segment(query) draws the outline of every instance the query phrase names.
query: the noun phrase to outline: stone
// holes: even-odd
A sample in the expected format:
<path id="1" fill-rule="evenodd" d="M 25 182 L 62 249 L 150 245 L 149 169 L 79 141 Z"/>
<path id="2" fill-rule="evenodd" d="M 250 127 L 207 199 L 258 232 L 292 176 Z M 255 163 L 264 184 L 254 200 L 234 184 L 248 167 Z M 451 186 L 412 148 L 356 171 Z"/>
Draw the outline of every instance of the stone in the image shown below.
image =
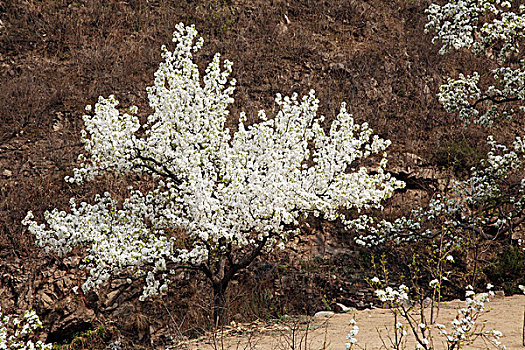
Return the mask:
<path id="1" fill-rule="evenodd" d="M 126 280 L 127 279 L 116 279 L 111 281 L 111 288 L 114 289 L 118 289 L 122 287 L 123 286 L 128 284 Z"/>
<path id="2" fill-rule="evenodd" d="M 351 311 L 355 311 L 356 309 L 352 307 L 348 307 L 343 304 L 340 303 L 336 303 L 336 305 L 340 310 L 341 313 L 345 313 Z"/>
<path id="3" fill-rule="evenodd" d="M 504 298 L 505 294 L 504 290 L 499 290 L 494 292 L 495 296 L 495 298 Z"/>
<path id="4" fill-rule="evenodd" d="M 137 314 L 136 308 L 133 304 L 129 303 L 122 305 L 114 311 L 112 315 L 117 318 L 124 319 L 130 319 L 136 312 Z"/>
<path id="5" fill-rule="evenodd" d="M 316 318 L 325 318 L 332 317 L 335 313 L 332 311 L 319 311 L 313 316 Z"/>
<path id="6" fill-rule="evenodd" d="M 51 309 L 54 303 L 54 301 L 52 297 L 46 293 L 42 293 L 41 298 L 41 302 L 44 309 Z"/>
<path id="7" fill-rule="evenodd" d="M 113 305 L 117 298 L 120 293 L 120 291 L 119 290 L 115 290 L 108 293 L 107 296 L 105 303 L 104 303 L 106 307 Z"/>

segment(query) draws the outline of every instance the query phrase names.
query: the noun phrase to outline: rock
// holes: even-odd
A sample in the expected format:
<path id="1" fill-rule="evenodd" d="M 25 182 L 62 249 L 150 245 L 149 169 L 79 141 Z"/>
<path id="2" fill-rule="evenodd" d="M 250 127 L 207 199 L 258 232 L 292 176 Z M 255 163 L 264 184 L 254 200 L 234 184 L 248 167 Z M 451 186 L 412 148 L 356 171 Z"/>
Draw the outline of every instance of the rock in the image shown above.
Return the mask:
<path id="1" fill-rule="evenodd" d="M 474 300 L 480 301 L 484 300 L 489 297 L 489 293 L 485 292 L 483 293 L 478 293 L 475 295 L 474 296 Z"/>
<path id="2" fill-rule="evenodd" d="M 53 307 L 54 301 L 52 297 L 48 294 L 46 293 L 42 293 L 41 298 L 42 307 L 45 309 L 50 309 Z"/>
<path id="3" fill-rule="evenodd" d="M 114 289 L 118 289 L 125 285 L 126 285 L 129 283 L 125 280 L 127 279 L 116 279 L 111 281 L 111 288 Z"/>
<path id="4" fill-rule="evenodd" d="M 120 290 L 114 290 L 107 294 L 107 297 L 104 303 L 106 307 L 113 305 L 120 293 Z"/>
<path id="5" fill-rule="evenodd" d="M 323 318 L 332 317 L 335 313 L 332 311 L 319 311 L 313 316 L 316 318 Z"/>
<path id="6" fill-rule="evenodd" d="M 283 36 L 287 34 L 288 32 L 288 27 L 287 25 L 283 23 L 279 23 L 276 27 L 275 31 L 278 36 Z"/>
<path id="7" fill-rule="evenodd" d="M 72 337 L 75 333 L 84 331 L 92 328 L 96 317 L 94 311 L 87 308 L 83 303 L 78 303 L 77 298 L 69 295 L 55 295 L 56 300 L 53 306 L 53 310 L 47 315 L 43 321 L 48 325 L 49 333 L 48 332 L 47 342 L 61 342 Z"/>
<path id="8" fill-rule="evenodd" d="M 62 278 L 57 280 L 56 279 L 55 284 L 56 288 L 58 288 L 58 290 L 64 290 L 66 289 L 66 285 L 64 279 Z"/>
<path id="9" fill-rule="evenodd" d="M 505 294 L 506 293 L 502 290 L 499 290 L 494 292 L 495 296 L 495 298 L 504 298 Z"/>
<path id="10" fill-rule="evenodd" d="M 123 320 L 126 319 L 126 320 L 131 318 L 133 314 L 137 313 L 136 308 L 132 303 L 128 303 L 123 305 L 122 305 L 113 312 L 113 317 L 119 318 Z"/>
<path id="11" fill-rule="evenodd" d="M 329 67 L 330 67 L 330 70 L 337 71 L 344 71 L 346 68 L 344 64 L 342 63 L 331 63 Z"/>
<path id="12" fill-rule="evenodd" d="M 340 310 L 341 313 L 345 313 L 350 311 L 354 311 L 357 309 L 350 307 L 348 307 L 343 304 L 339 303 L 336 303 L 336 305 Z"/>
<path id="13" fill-rule="evenodd" d="M 9 178 L 10 177 L 12 176 L 12 171 L 7 169 L 5 169 L 2 171 L 2 175 Z"/>

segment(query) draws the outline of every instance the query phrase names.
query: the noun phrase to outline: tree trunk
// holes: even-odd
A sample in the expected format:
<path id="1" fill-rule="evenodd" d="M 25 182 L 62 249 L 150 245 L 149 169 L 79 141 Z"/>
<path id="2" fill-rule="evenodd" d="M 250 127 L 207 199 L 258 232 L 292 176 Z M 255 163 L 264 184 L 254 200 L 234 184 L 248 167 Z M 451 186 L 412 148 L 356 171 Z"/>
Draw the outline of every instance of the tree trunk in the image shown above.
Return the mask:
<path id="1" fill-rule="evenodd" d="M 217 283 L 213 283 L 213 316 L 214 326 L 218 327 L 227 324 L 227 307 L 226 292 L 227 286 L 229 281 L 224 281 L 224 280 Z"/>

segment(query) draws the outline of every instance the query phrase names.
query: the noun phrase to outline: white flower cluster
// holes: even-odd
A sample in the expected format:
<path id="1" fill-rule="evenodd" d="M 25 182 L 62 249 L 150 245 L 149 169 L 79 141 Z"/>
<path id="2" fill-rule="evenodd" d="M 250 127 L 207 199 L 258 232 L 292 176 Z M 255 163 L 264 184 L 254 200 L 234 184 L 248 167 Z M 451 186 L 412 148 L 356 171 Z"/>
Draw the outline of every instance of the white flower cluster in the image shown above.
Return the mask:
<path id="1" fill-rule="evenodd" d="M 413 211 L 409 217 L 402 217 L 392 221 L 383 220 L 378 222 L 374 218 L 362 216 L 352 222 L 352 227 L 359 232 L 364 232 L 355 240 L 358 244 L 370 246 L 392 242 L 397 244 L 438 237 L 444 238 L 445 245 L 440 255 L 448 262 L 453 262 L 453 258 L 450 254 L 453 249 L 461 244 L 463 237 L 462 233 L 472 232 L 484 239 L 500 239 L 507 236 L 522 220 L 525 203 L 525 181 L 520 181 L 525 165 L 525 140 L 519 136 L 511 149 L 501 144 L 496 143 L 493 138 L 489 136 L 488 143 L 491 148 L 486 157 L 477 168 L 472 169 L 472 174 L 468 179 L 453 183 L 453 189 L 446 196 L 438 196 L 430 202 L 428 208 L 419 208 Z M 491 210 L 498 205 L 499 211 Z"/>
<path id="2" fill-rule="evenodd" d="M 443 105 L 447 112 L 458 112 L 461 119 L 467 121 L 478 117 L 479 111 L 471 105 L 471 101 L 478 100 L 481 96 L 481 91 L 478 85 L 480 76 L 476 71 L 470 76 L 466 76 L 460 73 L 458 79 L 448 78 L 447 83 L 442 85 L 437 96 L 439 100 Z"/>
<path id="3" fill-rule="evenodd" d="M 500 67 L 493 70 L 494 78 L 494 85 L 489 86 L 484 92 L 479 86 L 480 75 L 475 71 L 470 77 L 460 74 L 458 79 L 448 78 L 447 83 L 442 85 L 438 94 L 438 98 L 448 112 L 457 112 L 460 118 L 466 122 L 473 120 L 475 123 L 487 126 L 491 126 L 496 119 L 503 118 L 509 119 L 520 110 L 525 110 L 525 105 L 521 104 L 525 101 L 525 70 L 521 68 Z M 481 101 L 484 106 L 482 111 L 480 106 Z"/>
<path id="4" fill-rule="evenodd" d="M 434 30 L 436 34 L 432 42 L 440 41 L 443 45 L 439 53 L 443 54 L 452 49 L 467 48 L 480 55 L 492 55 L 496 51 L 500 51 L 497 55 L 500 63 L 504 63 L 510 56 L 518 54 L 525 41 L 525 4 L 521 6 L 513 12 L 510 1 L 490 0 L 451 0 L 442 6 L 434 4 L 430 5 L 427 11 L 429 21 L 426 26 L 426 31 Z M 448 79 L 447 83 L 442 86 L 438 97 L 448 112 L 458 112 L 460 117 L 467 122 L 471 120 L 482 125 L 491 125 L 495 119 L 503 117 L 510 118 L 519 110 L 525 110 L 525 73 L 523 69 L 525 63 L 523 59 L 516 67 L 500 67 L 493 70 L 494 80 L 493 84 L 484 89 L 479 87 L 479 75 L 476 71 L 470 76 L 460 75 L 458 79 Z"/>
<path id="5" fill-rule="evenodd" d="M 466 297 L 466 306 L 458 311 L 458 315 L 451 323 L 451 328 L 449 332 L 443 324 L 426 321 L 424 317 L 416 324 L 417 321 L 411 313 L 410 299 L 408 295 L 409 291 L 407 287 L 402 284 L 397 290 L 389 287 L 383 289 L 379 288 L 375 291 L 376 296 L 384 303 L 386 303 L 393 313 L 397 316 L 401 316 L 407 323 L 407 326 L 398 321 L 395 325 L 396 338 L 401 339 L 407 335 L 406 327 L 410 329 L 417 340 L 416 349 L 431 349 L 431 343 L 432 337 L 431 332 L 433 328 L 438 329 L 440 335 L 444 336 L 450 349 L 461 349 L 466 345 L 471 343 L 474 338 L 481 337 L 489 341 L 495 346 L 499 348 L 506 349 L 501 341 L 502 333 L 496 330 L 485 331 L 476 324 L 477 319 L 484 310 L 486 304 L 494 294 L 491 290 L 492 284 L 487 285 L 488 292 L 476 294 L 471 286 L 467 286 Z M 431 287 L 435 288 L 439 286 L 437 279 L 430 282 Z M 377 286 L 381 285 L 379 279 L 375 278 L 371 282 Z M 422 311 L 420 315 L 425 315 Z"/>
<path id="6" fill-rule="evenodd" d="M 433 39 L 434 43 L 440 41 L 443 45 L 439 53 L 444 54 L 450 50 L 463 48 L 474 49 L 479 52 L 490 44 L 496 39 L 511 42 L 524 36 L 520 29 L 523 25 L 523 8 L 520 8 L 520 13 L 504 12 L 505 9 L 511 8 L 510 1 L 493 0 L 450 0 L 445 5 L 431 4 L 427 10 L 428 22 L 425 27 L 426 32 L 433 30 L 437 33 Z M 493 22 L 483 22 L 483 18 L 492 18 Z M 501 15 L 501 19 L 496 18 Z"/>
<path id="7" fill-rule="evenodd" d="M 499 58 L 502 60 L 514 53 L 519 53 L 520 42 L 525 38 L 525 5 L 520 5 L 518 12 L 501 12 L 501 18 L 496 18 L 491 22 L 485 23 L 480 29 L 480 49 L 482 50 L 498 42 L 502 43 L 499 54 Z M 501 2 L 505 7 L 509 8 L 511 7 L 509 2 Z"/>
<path id="8" fill-rule="evenodd" d="M 429 282 L 429 286 L 432 288 L 439 288 L 440 286 L 439 280 L 437 279 L 433 279 L 433 280 Z"/>
<path id="9" fill-rule="evenodd" d="M 401 284 L 397 289 L 390 287 L 382 288 L 382 282 L 375 276 L 370 282 L 373 287 L 376 288 L 375 293 L 379 300 L 391 311 L 394 316 L 394 329 L 393 327 L 394 336 L 388 336 L 391 343 L 392 349 L 402 349 L 406 348 L 408 330 L 412 330 L 413 335 L 416 337 L 416 349 L 426 349 L 429 343 L 427 338 L 428 328 L 425 323 L 414 324 L 415 319 L 411 314 L 414 304 L 409 295 L 409 290 L 407 286 Z"/>
<path id="10" fill-rule="evenodd" d="M 52 344 L 46 344 L 40 341 L 35 342 L 31 339 L 31 335 L 39 328 L 42 328 L 42 324 L 39 318 L 34 311 L 26 311 L 24 314 L 23 319 L 15 318 L 11 319 L 9 316 L 5 315 L 0 311 L 0 350 L 46 350 L 52 348 Z"/>
<path id="11" fill-rule="evenodd" d="M 440 334 L 446 337 L 447 343 L 455 348 L 461 349 L 465 345 L 469 344 L 472 339 L 480 336 L 490 341 L 496 347 L 504 349 L 506 348 L 500 340 L 502 336 L 502 332 L 495 330 L 484 331 L 475 323 L 479 315 L 485 310 L 485 303 L 489 302 L 494 293 L 490 290 L 492 286 L 489 283 L 488 287 L 489 291 L 485 293 L 480 293 L 476 294 L 471 286 L 467 287 L 465 304 L 466 302 L 466 306 L 458 311 L 458 315 L 451 323 L 451 330 L 447 331 L 445 326 L 441 324 L 437 325 Z"/>
<path id="12" fill-rule="evenodd" d="M 445 241 L 456 245 L 450 244 L 440 248 L 444 250 L 441 255 L 448 254 L 457 245 L 461 243 L 461 238 L 455 230 L 447 230 L 447 227 L 456 228 L 460 223 L 457 219 L 463 209 L 465 209 L 464 205 L 455 198 L 446 198 L 439 196 L 430 202 L 427 209 L 420 208 L 413 210 L 409 217 L 401 217 L 391 221 L 385 220 L 377 221 L 374 217 L 362 216 L 352 222 L 352 227 L 359 232 L 367 233 L 359 235 L 355 240 L 357 244 L 370 247 L 388 243 L 403 244 L 428 239 L 432 239 L 441 233 L 445 236 Z"/>
<path id="13" fill-rule="evenodd" d="M 359 332 L 359 328 L 356 323 L 357 322 L 353 319 L 349 321 L 352 328 L 347 336 L 348 341 L 345 345 L 346 350 L 351 350 L 356 343 L 357 343 L 357 339 L 355 337 Z"/>
<path id="14" fill-rule="evenodd" d="M 321 124 L 324 118 L 317 114 L 319 102 L 313 92 L 302 98 L 277 95 L 276 100 L 279 110 L 274 118 L 268 119 L 263 111 L 259 112 L 260 123 L 249 126 L 244 125 L 245 116 L 241 114 L 237 132 L 232 133 L 225 126 L 236 81 L 229 80 L 232 63 L 225 60 L 221 67 L 220 55 L 215 55 L 202 77 L 191 55 L 203 45 L 194 27 L 179 24 L 173 36 L 176 47 L 172 52 L 163 47 L 164 60 L 155 74 L 155 84 L 148 89 L 149 102 L 153 112 L 142 126 L 136 114 L 136 107 L 130 108 L 128 113 L 121 114 L 114 97 L 100 98 L 92 113 L 84 116 L 85 130 L 82 136 L 87 156 L 79 156 L 82 164 L 67 181 L 80 183 L 108 170 L 152 175 L 158 186 L 148 194 L 135 191 L 121 204 L 106 194 L 96 197 L 93 204 L 71 202 L 71 212 L 54 210 L 45 214 L 46 224 L 36 224 L 30 211 L 24 222 L 45 248 L 63 255 L 80 245 L 88 249 L 84 265 L 91 273 L 83 289 L 95 288 L 115 273 L 125 272 L 147 277 L 143 297 L 166 290 L 170 273 L 180 266 L 202 269 L 209 276 L 215 265 L 224 268 L 223 261 L 238 270 L 251 261 L 238 257 L 247 256 L 282 245 L 297 229 L 299 221 L 309 214 L 322 215 L 327 221 L 341 218 L 341 209 L 380 207 L 381 201 L 391 196 L 394 190 L 405 185 L 386 172 L 386 149 L 391 143 L 374 135 L 367 124 L 356 124 L 344 105 L 326 133 Z M 367 157 L 376 157 L 379 164 L 378 170 L 370 174 L 365 167 L 354 168 L 353 164 Z"/>
<path id="15" fill-rule="evenodd" d="M 391 287 L 387 287 L 384 289 L 378 289 L 374 291 L 376 295 L 381 302 L 388 303 L 392 307 L 398 305 L 405 305 L 409 303 L 410 299 L 408 295 L 408 288 L 404 285 L 400 285 L 397 290 Z"/>

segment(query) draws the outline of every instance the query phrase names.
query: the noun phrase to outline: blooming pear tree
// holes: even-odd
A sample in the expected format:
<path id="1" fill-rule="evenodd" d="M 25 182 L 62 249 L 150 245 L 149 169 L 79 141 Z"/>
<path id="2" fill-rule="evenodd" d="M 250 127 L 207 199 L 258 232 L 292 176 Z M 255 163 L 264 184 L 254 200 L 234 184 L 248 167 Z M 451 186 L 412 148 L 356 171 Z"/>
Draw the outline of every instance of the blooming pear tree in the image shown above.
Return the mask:
<path id="1" fill-rule="evenodd" d="M 448 112 L 457 112 L 464 121 L 472 121 L 484 125 L 491 125 L 496 119 L 509 118 L 525 111 L 525 61 L 522 57 L 521 52 L 525 43 L 525 5 L 513 6 L 510 1 L 492 0 L 452 0 L 443 5 L 431 4 L 427 11 L 429 21 L 426 26 L 426 31 L 435 31 L 433 41 L 442 43 L 440 53 L 444 54 L 453 49 L 468 49 L 475 54 L 495 59 L 498 67 L 493 70 L 493 81 L 482 86 L 479 72 L 474 72 L 469 75 L 460 74 L 457 79 L 449 78 L 447 83 L 442 86 L 438 97 Z"/>
<path id="2" fill-rule="evenodd" d="M 386 149 L 391 143 L 374 135 L 368 124 L 357 124 L 343 105 L 327 131 L 320 125 L 324 118 L 318 115 L 319 102 L 313 92 L 302 98 L 277 96 L 278 113 L 269 119 L 263 110 L 258 113 L 259 123 L 245 126 L 246 114 L 240 114 L 237 131 L 233 132 L 225 128 L 236 80 L 230 79 L 232 63 L 216 54 L 201 77 L 192 56 L 204 44 L 194 27 L 178 24 L 173 36 L 174 51 L 162 48 L 163 61 L 156 72 L 154 85 L 147 89 L 150 106 L 153 112 L 143 124 L 138 119 L 136 106 L 120 111 L 116 97 L 100 98 L 94 109 L 88 106 L 82 138 L 86 152 L 78 157 L 81 163 L 65 181 L 80 184 L 108 172 L 133 173 L 152 179 L 156 187 L 147 193 L 131 188 L 129 197 L 120 202 L 106 193 L 96 196 L 92 204 L 70 201 L 70 211 L 53 210 L 45 213 L 45 223 L 38 224 L 30 211 L 23 222 L 46 250 L 65 257 L 76 246 L 84 247 L 86 254 L 82 264 L 90 273 L 82 288 L 88 290 L 99 286 L 116 274 L 126 273 L 145 280 L 142 299 L 166 291 L 175 273 L 179 268 L 200 271 L 209 279 L 213 289 L 214 319 L 223 323 L 226 290 L 230 281 L 262 253 L 284 245 L 299 230 L 300 222 L 309 215 L 321 216 L 326 220 L 343 220 L 342 210 L 376 208 L 403 184 L 386 172 Z M 357 161 L 370 157 L 377 159 L 378 166 L 372 173 L 363 167 L 356 168 Z"/>
<path id="3" fill-rule="evenodd" d="M 389 306 L 394 314 L 395 322 L 393 329 L 392 348 L 398 349 L 405 348 L 406 337 L 410 330 L 416 341 L 416 349 L 434 349 L 432 331 L 436 330 L 446 340 L 446 349 L 463 349 L 476 338 L 480 338 L 497 348 L 505 348 L 501 341 L 502 333 L 496 330 L 485 330 L 477 321 L 490 298 L 494 296 L 491 284 L 487 285 L 489 292 L 476 294 L 469 284 L 465 296 L 466 306 L 459 311 L 450 328 L 436 322 L 434 308 L 439 306 L 442 285 L 448 281 L 450 263 L 454 264 L 454 253 L 461 250 L 464 241 L 473 235 L 475 240 L 498 241 L 511 241 L 512 234 L 525 220 L 525 180 L 524 175 L 525 145 L 523 137 L 517 137 L 511 147 L 497 143 L 492 136 L 488 138 L 490 149 L 485 159 L 476 167 L 472 169 L 470 177 L 463 181 L 455 181 L 450 192 L 434 197 L 427 207 L 414 209 L 409 215 L 391 221 L 383 220 L 363 215 L 350 223 L 360 234 L 356 239 L 357 243 L 367 246 L 389 244 L 412 244 L 417 241 L 424 241 L 432 252 L 429 262 L 433 267 L 428 276 L 432 279 L 425 288 L 430 291 L 430 318 L 426 319 L 425 312 L 418 312 L 420 319 L 410 312 L 413 306 L 407 286 L 401 285 L 397 290 L 391 287 L 382 287 L 378 277 L 371 280 L 378 298 Z M 525 61 L 522 52 L 525 42 L 525 5 L 514 6 L 510 1 L 494 0 L 449 0 L 442 5 L 431 4 L 427 10 L 428 20 L 426 31 L 436 33 L 432 41 L 441 43 L 440 53 L 445 54 L 453 49 L 465 49 L 494 60 L 498 67 L 494 69 L 491 82 L 481 82 L 480 73 L 474 72 L 470 75 L 460 74 L 457 79 L 449 78 L 446 84 L 442 85 L 438 97 L 448 112 L 456 113 L 467 123 L 472 121 L 485 126 L 490 126 L 499 119 L 517 117 L 525 111 Z M 424 287 L 416 284 L 416 295 L 420 302 L 420 309 L 424 310 Z M 352 348 L 356 342 L 351 331 L 349 338 L 353 340 L 346 348 Z"/>
<path id="4" fill-rule="evenodd" d="M 431 4 L 427 10 L 428 20 L 426 31 L 434 31 L 435 35 L 433 41 L 442 43 L 440 53 L 444 54 L 453 49 L 468 49 L 477 55 L 481 55 L 494 60 L 498 67 L 493 70 L 493 82 L 484 88 L 480 85 L 480 73 L 474 72 L 470 75 L 460 74 L 458 79 L 449 78 L 447 83 L 442 85 L 438 97 L 447 111 L 456 112 L 466 122 L 471 121 L 488 126 L 498 119 L 516 117 L 525 112 L 525 59 L 520 59 L 525 43 L 525 5 L 512 5 L 511 1 L 491 0 L 451 0 L 443 5 Z M 471 177 L 465 181 L 455 183 L 453 193 L 446 198 L 439 198 L 431 203 L 430 210 L 418 218 L 426 217 L 427 221 L 441 218 L 442 224 L 456 231 L 460 229 L 476 232 L 481 238 L 494 240 L 511 237 L 511 233 L 525 220 L 524 207 L 524 139 L 518 136 L 511 147 L 496 143 L 490 136 L 488 142 L 491 149 L 487 156 L 476 169 L 472 169 Z M 417 229 L 422 227 L 419 223 Z"/>
<path id="5" fill-rule="evenodd" d="M 442 43 L 440 53 L 444 54 L 453 49 L 467 49 L 478 55 L 484 55 L 490 58 L 494 56 L 499 67 L 494 70 L 494 84 L 483 90 L 480 86 L 480 75 L 476 72 L 468 76 L 460 74 L 458 79 L 449 78 L 447 83 L 442 86 L 438 97 L 448 112 L 457 112 L 462 119 L 490 126 L 495 120 L 516 115 L 525 110 L 525 60 L 515 62 L 525 43 L 525 4 L 514 8 L 509 1 L 493 0 L 450 0 L 443 5 L 431 4 L 427 10 L 428 20 L 425 30 L 435 32 L 433 41 Z M 354 222 L 355 227 L 363 233 L 358 239 L 358 243 L 375 245 L 391 241 L 398 243 L 445 235 L 450 243 L 460 243 L 463 231 L 474 232 L 483 239 L 494 240 L 508 239 L 511 234 L 525 219 L 525 183 L 523 179 L 525 150 L 523 138 L 517 137 L 513 145 L 509 147 L 498 143 L 489 137 L 490 150 L 486 158 L 473 170 L 468 180 L 455 182 L 452 191 L 446 195 L 434 198 L 426 209 L 420 208 L 415 210 L 407 217 L 403 217 L 391 222 L 363 216 Z"/>
<path id="6" fill-rule="evenodd" d="M 441 282 L 447 278 L 445 271 L 454 263 L 454 257 L 468 252 L 469 246 L 482 245 L 496 241 L 519 245 L 519 240 L 512 240 L 513 235 L 525 220 L 525 144 L 522 137 L 517 137 L 512 146 L 502 145 L 489 136 L 488 143 L 490 149 L 486 157 L 475 168 L 471 169 L 470 177 L 465 180 L 452 182 L 452 187 L 448 192 L 435 196 L 426 207 L 414 209 L 409 215 L 391 221 L 363 216 L 352 222 L 353 226 L 360 233 L 355 242 L 368 246 L 388 244 L 412 244 L 417 241 L 424 241 L 427 249 L 432 250 L 428 259 L 433 267 L 427 271 L 428 276 Z M 460 75 L 458 79 L 450 79 L 442 86 L 438 97 L 447 111 L 457 113 L 466 122 L 472 121 L 487 126 L 499 119 L 518 116 L 525 107 L 525 60 L 517 60 L 525 42 L 525 6 L 511 6 L 511 2 L 496 0 L 451 0 L 442 5 L 433 4 L 427 9 L 428 21 L 426 30 L 435 32 L 434 41 L 442 45 L 440 53 L 444 54 L 453 49 L 466 49 L 494 60 L 499 67 L 494 70 L 492 84 L 482 89 L 478 72 L 471 75 Z M 472 277 L 476 276 L 475 266 Z M 429 288 L 423 285 L 421 290 Z"/>

